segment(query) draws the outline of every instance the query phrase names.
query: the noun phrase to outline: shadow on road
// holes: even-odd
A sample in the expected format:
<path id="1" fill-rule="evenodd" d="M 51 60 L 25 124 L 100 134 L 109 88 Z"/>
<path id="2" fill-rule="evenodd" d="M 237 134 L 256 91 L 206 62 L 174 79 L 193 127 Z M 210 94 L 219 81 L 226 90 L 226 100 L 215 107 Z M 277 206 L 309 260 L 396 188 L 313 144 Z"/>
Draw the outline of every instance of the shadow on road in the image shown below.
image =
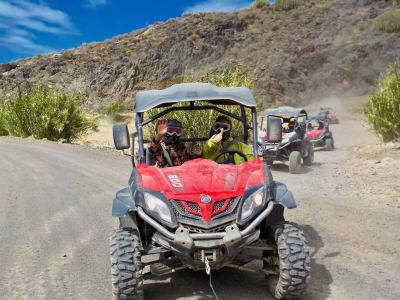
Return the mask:
<path id="1" fill-rule="evenodd" d="M 209 278 L 204 271 L 195 272 L 188 270 L 184 270 L 176 273 L 169 277 L 163 277 L 156 280 L 146 280 L 144 286 L 146 299 L 158 299 L 162 300 L 179 299 L 215 299 L 209 284 Z M 242 271 L 227 268 L 221 270 L 212 272 L 212 282 L 218 297 L 222 300 L 227 299 L 237 300 L 242 299 L 261 299 L 270 300 L 274 299 L 268 292 L 267 282 L 261 274 Z M 339 252 L 330 253 L 321 258 L 318 254 L 320 250 L 324 245 L 322 238 L 316 230 L 310 225 L 301 226 L 305 233 L 310 248 L 311 262 L 311 277 L 305 294 L 301 299 L 314 300 L 319 300 L 326 299 L 330 296 L 331 292 L 330 286 L 333 282 L 331 274 L 325 266 L 317 261 L 327 257 L 333 257 L 339 255 Z"/>
<path id="2" fill-rule="evenodd" d="M 287 164 L 281 163 L 275 163 L 270 167 L 272 171 L 276 171 L 289 173 L 289 167 Z M 300 170 L 300 174 L 304 174 L 308 173 L 312 171 L 312 167 L 314 166 L 314 164 L 317 165 L 318 163 L 314 163 L 311 167 L 303 165 L 302 165 Z"/>
<path id="3" fill-rule="evenodd" d="M 209 278 L 204 271 L 195 272 L 188 270 L 184 270 L 175 274 L 169 279 L 168 277 L 148 283 L 146 281 L 144 286 L 146 299 L 168 300 L 177 299 L 215 299 L 212 291 L 209 285 Z M 237 300 L 242 299 L 258 299 L 273 300 L 268 291 L 266 281 L 263 275 L 227 268 L 221 270 L 212 272 L 212 283 L 217 295 L 220 300 L 229 299 Z"/>
<path id="4" fill-rule="evenodd" d="M 332 276 L 326 266 L 320 263 L 317 263 L 317 260 L 322 260 L 317 255 L 319 251 L 324 245 L 322 238 L 316 230 L 312 226 L 308 225 L 302 225 L 301 227 L 304 231 L 309 247 L 310 245 L 311 267 L 311 276 L 310 280 L 308 284 L 308 288 L 303 298 L 310 300 L 319 300 L 326 299 L 330 296 L 331 292 L 330 286 L 333 282 Z M 326 255 L 322 258 L 330 257 L 334 257 L 340 255 L 340 252 L 334 252 Z"/>

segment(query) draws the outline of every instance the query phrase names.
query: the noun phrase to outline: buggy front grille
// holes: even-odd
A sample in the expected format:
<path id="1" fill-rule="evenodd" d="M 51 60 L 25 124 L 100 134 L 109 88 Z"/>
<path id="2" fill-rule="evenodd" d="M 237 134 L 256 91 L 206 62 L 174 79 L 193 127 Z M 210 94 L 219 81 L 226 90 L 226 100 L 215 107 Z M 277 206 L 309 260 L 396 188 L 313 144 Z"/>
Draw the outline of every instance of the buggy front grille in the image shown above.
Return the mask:
<path id="1" fill-rule="evenodd" d="M 175 216 L 177 217 L 178 223 L 189 225 L 193 227 L 193 228 L 198 227 L 209 230 L 210 228 L 214 228 L 221 225 L 236 219 L 238 204 L 241 198 L 240 196 L 234 198 L 218 201 L 213 204 L 213 210 L 211 219 L 208 223 L 204 221 L 202 215 L 201 210 L 198 204 L 194 202 L 185 201 L 181 200 L 170 200 L 172 205 Z M 224 206 L 226 206 L 224 210 Z"/>

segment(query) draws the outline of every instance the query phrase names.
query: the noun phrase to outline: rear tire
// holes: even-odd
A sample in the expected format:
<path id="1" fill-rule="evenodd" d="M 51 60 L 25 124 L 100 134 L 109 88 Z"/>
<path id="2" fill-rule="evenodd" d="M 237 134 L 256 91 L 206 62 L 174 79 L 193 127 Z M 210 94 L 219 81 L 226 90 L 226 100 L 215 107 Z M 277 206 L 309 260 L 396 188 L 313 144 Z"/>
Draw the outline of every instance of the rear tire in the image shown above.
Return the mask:
<path id="1" fill-rule="evenodd" d="M 289 158 L 289 172 L 292 174 L 297 174 L 300 172 L 301 164 L 301 153 L 298 151 L 294 151 L 290 153 Z"/>
<path id="2" fill-rule="evenodd" d="M 111 269 L 112 277 L 113 295 L 116 300 L 122 299 L 133 300 L 143 300 L 143 281 L 142 272 L 141 253 L 138 247 L 139 245 L 139 237 L 136 231 L 130 231 L 120 228 L 112 234 L 110 243 L 111 249 L 110 253 L 111 255 Z"/>
<path id="3" fill-rule="evenodd" d="M 304 158 L 303 159 L 304 164 L 307 166 L 311 166 L 313 164 L 314 158 L 314 148 L 312 144 L 310 144 L 309 147 L 308 156 Z"/>
<path id="4" fill-rule="evenodd" d="M 332 151 L 334 148 L 334 142 L 333 138 L 327 138 L 325 141 L 325 149 L 328 151 Z"/>
<path id="5" fill-rule="evenodd" d="M 294 224 L 287 223 L 279 225 L 275 225 L 272 232 L 274 240 L 277 246 L 279 262 L 279 276 L 267 276 L 268 285 L 271 293 L 276 299 L 287 299 L 298 298 L 302 295 L 306 288 L 306 284 L 310 273 L 310 261 L 309 250 L 305 240 L 303 231 Z"/>

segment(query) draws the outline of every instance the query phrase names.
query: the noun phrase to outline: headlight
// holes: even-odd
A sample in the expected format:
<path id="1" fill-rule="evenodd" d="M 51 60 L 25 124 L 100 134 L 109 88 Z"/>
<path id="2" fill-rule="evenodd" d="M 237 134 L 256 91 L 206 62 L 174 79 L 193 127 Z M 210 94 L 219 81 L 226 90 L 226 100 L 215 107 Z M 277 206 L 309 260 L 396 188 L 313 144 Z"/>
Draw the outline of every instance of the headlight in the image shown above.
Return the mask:
<path id="1" fill-rule="evenodd" d="M 282 140 L 282 144 L 284 144 L 289 143 L 290 139 L 291 138 L 285 138 Z"/>
<path id="2" fill-rule="evenodd" d="M 149 193 L 144 192 L 144 199 L 146 211 L 153 215 L 157 216 L 162 220 L 170 224 L 173 224 L 171 214 L 171 212 L 168 206 L 164 201 L 153 195 Z"/>
<path id="3" fill-rule="evenodd" d="M 261 188 L 257 190 L 246 198 L 243 203 L 240 216 L 240 223 L 243 223 L 253 215 L 255 214 L 264 206 L 265 202 L 265 192 L 264 187 L 261 187 Z"/>

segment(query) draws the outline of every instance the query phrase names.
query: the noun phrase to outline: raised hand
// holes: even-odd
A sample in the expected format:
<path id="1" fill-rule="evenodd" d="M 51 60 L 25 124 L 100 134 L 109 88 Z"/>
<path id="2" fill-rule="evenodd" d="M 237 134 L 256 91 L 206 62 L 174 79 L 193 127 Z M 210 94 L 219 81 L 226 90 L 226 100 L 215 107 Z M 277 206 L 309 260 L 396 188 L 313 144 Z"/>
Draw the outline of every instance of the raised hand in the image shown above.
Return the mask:
<path id="1" fill-rule="evenodd" d="M 164 136 L 167 133 L 168 123 L 167 119 L 162 119 L 158 122 L 157 129 L 157 133 L 155 138 L 158 143 Z"/>
<path id="2" fill-rule="evenodd" d="M 222 127 L 220 133 L 216 134 L 213 139 L 213 142 L 217 144 L 217 143 L 221 142 L 221 141 L 223 137 L 224 130 Z"/>

